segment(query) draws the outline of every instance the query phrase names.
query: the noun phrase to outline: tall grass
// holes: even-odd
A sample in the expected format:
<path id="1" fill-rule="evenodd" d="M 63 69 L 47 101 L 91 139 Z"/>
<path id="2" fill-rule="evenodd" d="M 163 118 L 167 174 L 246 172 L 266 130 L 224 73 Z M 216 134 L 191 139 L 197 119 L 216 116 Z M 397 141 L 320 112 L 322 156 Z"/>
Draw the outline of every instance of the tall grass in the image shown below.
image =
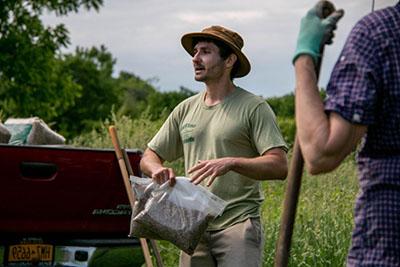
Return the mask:
<path id="1" fill-rule="evenodd" d="M 292 242 L 291 257 L 288 266 L 321 266 L 325 267 L 330 266 L 335 267 L 344 265 L 350 242 L 351 230 L 353 226 L 352 215 L 354 198 L 358 190 L 354 160 L 349 156 L 341 166 L 331 173 L 317 176 L 310 176 L 304 173 Z M 107 128 L 110 124 L 116 125 L 121 142 L 125 147 L 145 149 L 147 143 L 153 136 L 162 124 L 166 117 L 153 121 L 144 115 L 138 119 L 132 120 L 127 117 L 113 117 L 112 121 L 106 121 L 101 129 L 81 136 L 73 140 L 71 144 L 76 146 L 97 147 L 112 147 Z M 264 267 L 273 266 L 276 241 L 278 236 L 279 227 L 286 182 L 278 181 L 265 181 L 263 185 L 265 197 L 262 207 L 262 216 L 265 236 Z M 178 266 L 179 250 L 168 242 L 158 241 L 165 266 Z M 184 174 L 182 160 L 169 165 L 176 169 L 177 174 Z"/>
<path id="2" fill-rule="evenodd" d="M 301 190 L 292 242 L 291 257 L 289 262 L 289 266 L 330 266 L 335 267 L 344 265 L 347 253 L 350 243 L 351 231 L 353 226 L 352 215 L 354 198 L 358 190 L 354 160 L 349 157 L 342 165 L 337 168 L 334 172 L 317 176 L 310 176 L 304 172 Z M 284 190 L 286 183 L 272 182 L 264 182 L 265 200 L 263 204 L 262 215 L 264 222 L 265 240 L 266 242 L 265 247 L 264 266 L 273 266 L 276 241 L 278 237 L 280 218 L 282 210 L 282 204 L 284 196 Z"/>

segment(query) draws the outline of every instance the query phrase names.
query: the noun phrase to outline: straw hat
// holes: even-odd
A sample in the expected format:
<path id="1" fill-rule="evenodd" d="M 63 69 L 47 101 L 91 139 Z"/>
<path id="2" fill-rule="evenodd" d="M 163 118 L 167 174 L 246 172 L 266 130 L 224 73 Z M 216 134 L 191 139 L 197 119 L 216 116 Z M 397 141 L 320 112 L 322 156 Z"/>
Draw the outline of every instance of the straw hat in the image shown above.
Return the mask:
<path id="1" fill-rule="evenodd" d="M 181 40 L 181 44 L 188 53 L 193 56 L 193 39 L 198 37 L 214 39 L 218 40 L 223 42 L 231 48 L 238 58 L 239 67 L 235 77 L 242 77 L 248 74 L 251 68 L 250 63 L 246 56 L 245 56 L 241 50 L 243 47 L 244 42 L 239 34 L 221 26 L 212 26 L 207 28 L 206 28 L 199 32 L 188 33 L 182 36 Z"/>

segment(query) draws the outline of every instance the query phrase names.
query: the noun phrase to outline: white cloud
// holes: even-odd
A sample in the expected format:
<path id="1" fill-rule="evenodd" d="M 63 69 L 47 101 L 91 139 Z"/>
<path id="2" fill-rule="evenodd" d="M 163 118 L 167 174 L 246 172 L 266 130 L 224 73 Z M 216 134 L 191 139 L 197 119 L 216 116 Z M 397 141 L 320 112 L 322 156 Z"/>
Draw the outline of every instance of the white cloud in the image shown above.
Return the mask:
<path id="1" fill-rule="evenodd" d="M 202 23 L 205 24 L 211 24 L 215 22 L 222 21 L 237 21 L 241 22 L 248 21 L 261 18 L 264 16 L 264 12 L 260 11 L 238 11 L 234 10 L 232 11 L 225 11 L 207 12 L 203 13 L 187 12 L 177 14 L 177 18 L 182 21 L 187 23 L 198 24 Z"/>

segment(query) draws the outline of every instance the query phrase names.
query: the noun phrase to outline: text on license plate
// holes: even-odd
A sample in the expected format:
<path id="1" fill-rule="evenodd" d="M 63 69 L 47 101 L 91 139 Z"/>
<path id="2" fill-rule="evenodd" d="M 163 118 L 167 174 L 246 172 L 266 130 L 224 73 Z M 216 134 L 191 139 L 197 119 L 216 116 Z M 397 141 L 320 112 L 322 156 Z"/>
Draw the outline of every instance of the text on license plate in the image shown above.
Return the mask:
<path id="1" fill-rule="evenodd" d="M 8 261 L 11 262 L 30 261 L 34 260 L 47 261 L 52 261 L 53 255 L 53 247 L 52 245 L 44 244 L 20 244 L 16 245 L 13 245 L 9 246 L 9 250 Z"/>

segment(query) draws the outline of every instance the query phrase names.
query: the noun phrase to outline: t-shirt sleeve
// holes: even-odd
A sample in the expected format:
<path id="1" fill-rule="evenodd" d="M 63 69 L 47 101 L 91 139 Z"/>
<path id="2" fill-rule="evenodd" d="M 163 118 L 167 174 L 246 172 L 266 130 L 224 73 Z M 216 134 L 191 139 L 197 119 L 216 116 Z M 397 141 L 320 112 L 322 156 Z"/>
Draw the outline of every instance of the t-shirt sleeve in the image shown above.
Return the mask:
<path id="1" fill-rule="evenodd" d="M 152 149 L 154 151 L 163 159 L 167 161 L 173 161 L 177 159 L 183 155 L 183 148 L 179 131 L 178 114 L 176 108 L 169 116 L 157 133 L 153 138 L 148 144 L 148 148 Z"/>
<path id="2" fill-rule="evenodd" d="M 252 114 L 251 119 L 251 133 L 255 148 L 256 148 L 260 155 L 264 154 L 268 150 L 279 147 L 287 151 L 288 149 L 286 142 L 285 142 L 278 125 L 276 121 L 275 115 L 270 107 L 266 102 L 262 102 L 257 106 Z"/>
<path id="3" fill-rule="evenodd" d="M 374 43 L 374 39 L 368 32 L 368 28 L 361 21 L 353 29 L 348 38 L 341 54 L 332 72 L 327 88 L 327 98 L 325 102 L 325 110 L 329 112 L 333 111 L 339 114 L 345 119 L 352 123 L 367 125 L 373 124 L 375 120 L 375 111 L 377 104 L 377 95 L 380 81 L 379 66 L 378 45 Z"/>

